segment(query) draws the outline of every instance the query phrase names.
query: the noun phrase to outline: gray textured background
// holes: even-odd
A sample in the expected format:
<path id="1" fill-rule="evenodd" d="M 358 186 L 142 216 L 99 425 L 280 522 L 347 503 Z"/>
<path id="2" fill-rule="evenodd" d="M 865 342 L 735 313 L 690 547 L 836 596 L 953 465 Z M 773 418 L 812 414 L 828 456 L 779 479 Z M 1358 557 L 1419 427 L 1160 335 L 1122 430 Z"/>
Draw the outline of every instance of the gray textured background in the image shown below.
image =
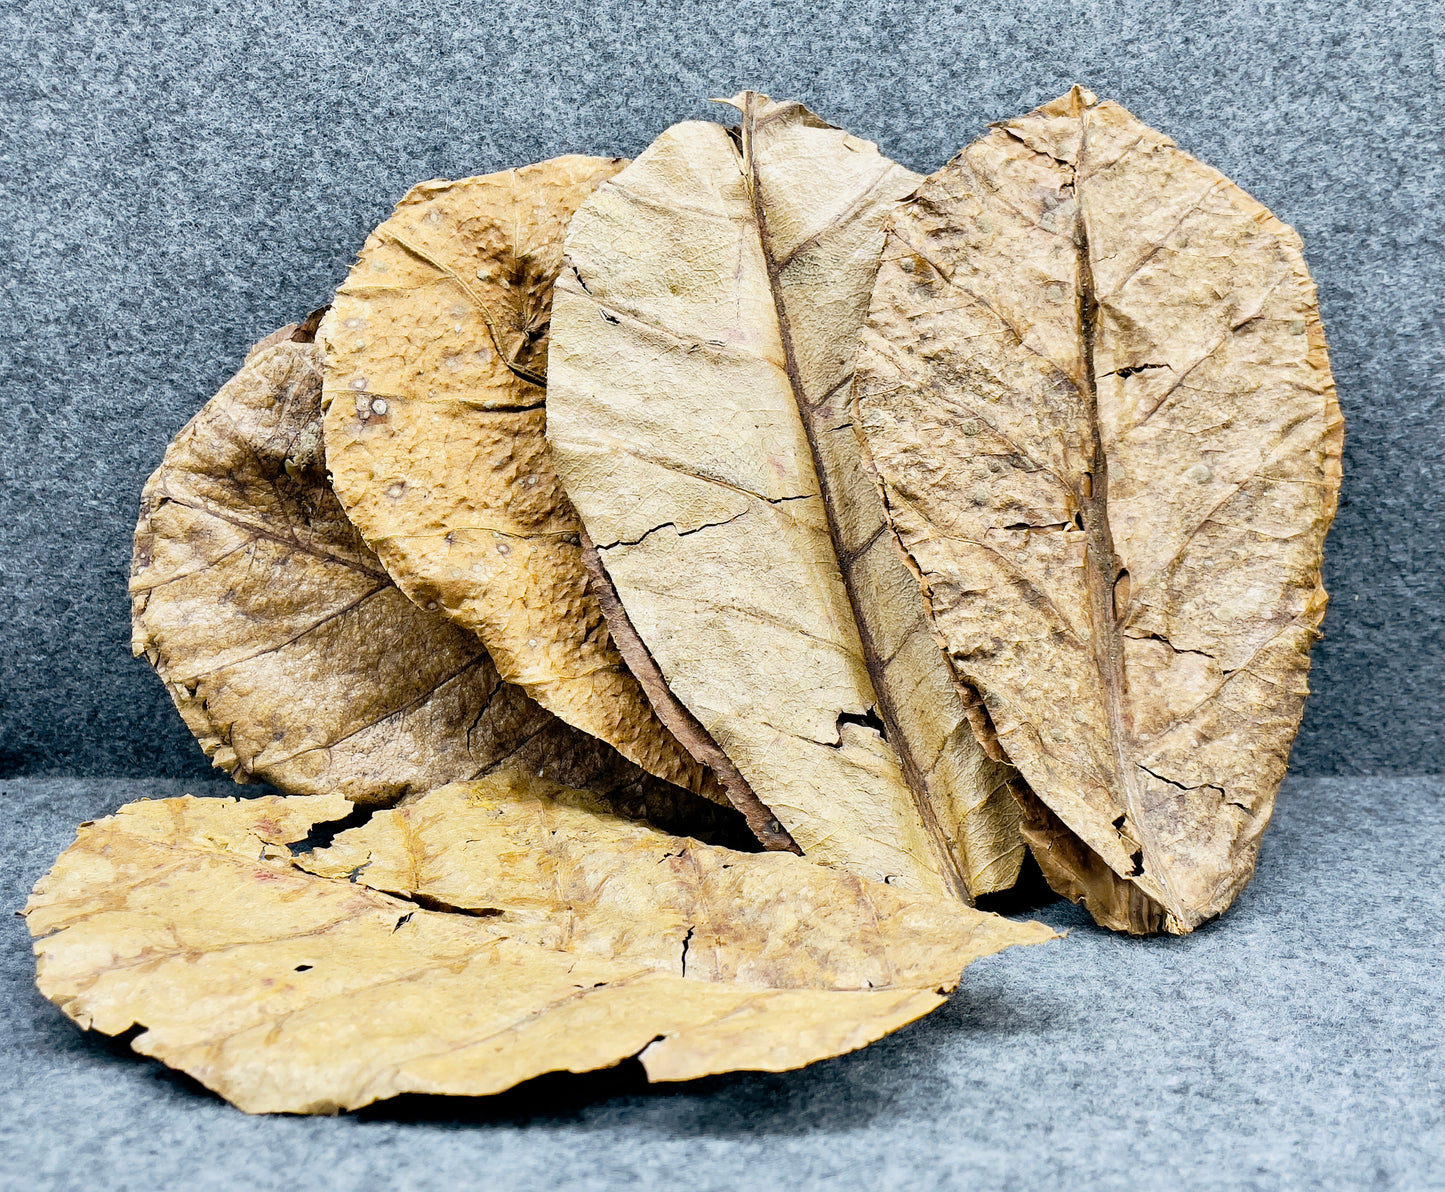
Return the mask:
<path id="1" fill-rule="evenodd" d="M 0 288 L 4 345 L 0 361 L 0 773 L 203 776 L 209 769 L 147 668 L 129 658 L 126 577 L 138 491 L 171 436 L 232 371 L 255 338 L 327 301 L 366 235 L 414 181 L 484 172 L 566 152 L 636 154 L 667 123 L 716 111 L 705 100 L 748 86 L 803 100 L 917 170 L 933 170 L 992 120 L 1020 113 L 1081 81 L 1120 101 L 1245 187 L 1301 232 L 1319 289 L 1346 421 L 1346 488 L 1326 567 L 1333 599 L 1294 766 L 1302 774 L 1435 773 L 1445 760 L 1436 696 L 1441 672 L 1445 535 L 1441 203 L 1445 187 L 1442 9 L 1438 3 L 1060 3 L 1056 0 L 819 0 L 801 5 L 598 2 L 530 5 L 344 3 L 80 4 L 11 0 L 0 17 Z"/>

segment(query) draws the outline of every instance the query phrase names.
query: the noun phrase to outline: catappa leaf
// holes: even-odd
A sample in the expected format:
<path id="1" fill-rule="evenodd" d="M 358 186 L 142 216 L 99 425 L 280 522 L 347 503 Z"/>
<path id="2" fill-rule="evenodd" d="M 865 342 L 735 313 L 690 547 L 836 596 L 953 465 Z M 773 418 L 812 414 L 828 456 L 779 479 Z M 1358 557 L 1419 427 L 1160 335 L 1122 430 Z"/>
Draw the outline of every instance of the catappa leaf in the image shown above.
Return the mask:
<path id="1" fill-rule="evenodd" d="M 134 649 L 154 665 L 185 720 L 215 764 L 243 782 L 259 780 L 302 795 L 338 791 L 356 802 L 385 802 L 509 763 L 569 784 L 608 792 L 620 807 L 705 834 L 725 830 L 732 815 L 640 770 L 603 743 L 559 721 L 501 678 L 478 638 L 438 613 L 418 607 L 400 592 L 346 517 L 328 485 L 322 460 L 321 361 L 310 327 L 278 331 L 253 349 L 243 367 L 177 436 L 143 492 L 131 580 Z"/>
<path id="2" fill-rule="evenodd" d="M 860 459 L 848 404 L 852 357 L 890 205 L 916 185 L 917 177 L 801 107 L 745 92 L 737 138 L 715 123 L 691 122 L 673 127 L 581 207 L 568 233 L 565 263 L 556 288 L 550 365 L 549 436 L 559 473 L 596 546 L 599 586 L 616 588 L 613 631 L 638 676 L 666 689 L 696 725 L 667 721 L 683 739 L 695 728 L 735 763 L 741 778 L 811 858 L 873 878 L 966 897 L 1012 884 L 1023 852 L 1004 767 L 988 761 L 972 739 L 963 705 Z M 668 718 L 668 698 L 654 690 L 654 705 Z"/>
<path id="3" fill-rule="evenodd" d="M 590 797 L 508 770 L 483 783 L 454 785 L 416 798 L 338 836 L 333 847 L 293 858 L 286 846 L 344 811 L 344 801 L 328 796 L 141 801 L 88 826 L 33 893 L 25 912 L 36 941 L 40 990 L 83 1027 L 115 1034 L 143 1024 L 131 1046 L 186 1072 L 248 1112 L 334 1113 L 406 1092 L 479 1095 L 555 1070 L 586 1071 L 637 1055 L 652 1080 L 679 1080 L 732 1069 L 784 1070 L 860 1047 L 937 1007 L 969 961 L 1013 945 L 1052 939 L 1048 928 L 980 913 L 950 900 L 915 897 L 780 853 L 734 853 L 601 814 Z"/>
<path id="4" fill-rule="evenodd" d="M 1320 558 L 1340 487 L 1342 427 L 1314 292 L 1297 235 L 1236 186 L 1115 105 L 1079 90 L 992 131 L 927 180 L 893 218 L 857 365 L 860 420 L 897 534 L 921 576 L 932 616 L 960 678 L 983 695 L 999 744 L 1046 806 L 1031 809 L 1027 832 L 1048 879 L 1116 929 L 1185 931 L 1225 909 L 1250 877 L 1307 693 L 1308 652 L 1325 608 Z"/>
<path id="5" fill-rule="evenodd" d="M 481 177 L 423 183 L 409 192 L 368 240 L 319 332 L 327 363 L 324 396 L 328 468 L 345 511 L 406 595 L 481 636 L 501 675 L 560 718 L 600 738 L 658 777 L 722 798 L 705 770 L 664 728 L 612 644 L 580 558 L 579 523 L 556 478 L 545 440 L 545 379 L 552 285 L 560 264 L 563 232 L 576 207 L 625 161 L 572 156 Z"/>

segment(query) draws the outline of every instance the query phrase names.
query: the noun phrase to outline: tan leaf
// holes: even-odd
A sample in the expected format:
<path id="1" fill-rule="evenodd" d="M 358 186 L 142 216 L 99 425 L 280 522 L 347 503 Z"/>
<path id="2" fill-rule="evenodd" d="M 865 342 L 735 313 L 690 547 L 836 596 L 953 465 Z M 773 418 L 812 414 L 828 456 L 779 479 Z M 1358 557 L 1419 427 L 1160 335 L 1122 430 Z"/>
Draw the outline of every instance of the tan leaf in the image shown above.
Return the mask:
<path id="1" fill-rule="evenodd" d="M 732 816 L 644 773 L 606 745 L 554 718 L 500 676 L 475 635 L 406 599 L 352 527 L 328 486 L 322 461 L 320 356 L 307 328 L 287 328 L 255 347 L 242 368 L 177 436 L 143 493 L 131 582 L 134 648 L 155 666 L 182 715 L 216 765 L 243 782 L 262 780 L 295 793 L 340 792 L 356 802 L 385 802 L 509 763 L 611 794 L 620 808 L 707 835 Z"/>
<path id="2" fill-rule="evenodd" d="M 718 124 L 677 124 L 583 206 L 572 223 L 554 304 L 549 436 L 560 473 L 631 625 L 612 623 L 636 674 L 666 687 L 810 858 L 919 889 L 967 896 L 1012 885 L 1023 851 L 1005 768 L 986 759 L 971 736 L 963 705 L 860 459 L 848 405 L 852 360 L 888 211 L 919 179 L 864 142 L 824 124 L 804 108 L 746 93 L 731 101 L 743 114 L 737 140 Z"/>
<path id="3" fill-rule="evenodd" d="M 926 181 L 893 219 L 859 356 L 859 420 L 884 487 L 894 528 L 921 575 L 933 618 L 960 678 L 983 694 L 998 742 L 1047 807 L 1031 806 L 1026 832 L 1050 881 L 1116 929 L 1187 931 L 1226 908 L 1250 877 L 1307 693 L 1308 651 L 1325 608 L 1320 555 L 1340 487 L 1342 427 L 1314 292 L 1296 235 L 1236 186 L 1115 105 L 1079 90 L 992 131 Z"/>
<path id="4" fill-rule="evenodd" d="M 545 375 L 552 286 L 560 264 L 563 233 L 575 208 L 625 161 L 572 156 L 483 177 L 419 184 L 369 238 L 319 333 L 327 361 L 324 394 L 328 465 L 344 508 L 404 592 L 420 604 L 439 609 L 482 638 L 501 674 L 554 714 L 609 743 L 655 775 L 722 799 L 714 781 L 663 727 L 613 645 L 580 558 L 579 523 L 558 482 L 545 442 Z"/>
<path id="5" fill-rule="evenodd" d="M 546 1071 L 598 1069 L 637 1054 L 652 1080 L 679 1080 L 731 1069 L 784 1070 L 860 1047 L 939 1006 L 967 963 L 1012 945 L 1054 938 L 1043 924 L 1012 922 L 940 899 L 914 897 L 779 853 L 735 854 L 598 813 L 591 797 L 511 771 L 422 795 L 339 836 L 332 847 L 294 858 L 285 846 L 345 810 L 339 798 L 177 799 L 129 804 L 113 817 L 85 826 L 26 906 L 42 991 L 83 1027 L 114 1034 L 144 1025 L 131 1046 L 186 1072 L 249 1112 L 334 1112 L 404 1093 L 488 1095 Z"/>

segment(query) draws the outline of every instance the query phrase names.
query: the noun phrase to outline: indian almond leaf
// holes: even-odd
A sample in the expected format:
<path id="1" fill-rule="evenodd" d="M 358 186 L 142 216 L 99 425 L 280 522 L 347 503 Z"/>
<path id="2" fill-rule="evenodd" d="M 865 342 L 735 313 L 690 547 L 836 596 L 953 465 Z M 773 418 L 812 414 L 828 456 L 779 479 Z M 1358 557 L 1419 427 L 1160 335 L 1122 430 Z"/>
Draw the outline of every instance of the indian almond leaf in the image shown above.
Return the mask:
<path id="1" fill-rule="evenodd" d="M 418 185 L 399 203 L 393 215 L 372 233 L 319 332 L 326 362 L 323 391 L 328 465 L 343 508 L 401 589 L 417 603 L 439 610 L 482 639 L 501 675 L 561 719 L 606 741 L 653 774 L 725 802 L 707 771 L 664 728 L 612 643 L 580 557 L 578 519 L 557 481 L 545 439 L 545 376 L 552 287 L 560 262 L 564 229 L 579 204 L 625 164 L 622 160 L 571 156 L 487 176 Z"/>
<path id="2" fill-rule="evenodd" d="M 594 1070 L 637 1055 L 651 1080 L 671 1082 L 734 1069 L 786 1070 L 861 1047 L 938 1007 L 969 962 L 1011 946 L 1055 938 L 1043 924 L 1014 922 L 943 899 L 913 896 L 781 853 L 736 853 L 603 814 L 594 797 L 508 770 L 479 783 L 455 784 L 412 799 L 310 853 L 287 848 L 346 812 L 341 797 L 184 798 L 130 803 L 112 817 L 85 825 L 27 904 L 41 991 L 82 1027 L 114 1035 L 142 1025 L 130 1046 L 189 1074 L 247 1112 L 329 1113 L 405 1093 L 483 1095 L 554 1070 Z"/>
<path id="3" fill-rule="evenodd" d="M 1078 88 L 1027 116 L 1000 125 L 928 179 L 892 219 L 858 359 L 858 415 L 896 532 L 920 576 L 932 618 L 961 681 L 982 694 L 998 743 L 1032 789 L 1025 832 L 1050 883 L 1118 930 L 1186 932 L 1225 909 L 1250 878 L 1307 694 L 1308 652 L 1325 609 L 1320 562 L 1341 479 L 1342 425 L 1313 287 L 1297 235 L 1236 186 L 1115 105 Z"/>
<path id="4" fill-rule="evenodd" d="M 736 814 L 644 773 L 605 744 L 557 719 L 500 676 L 476 635 L 401 594 L 349 521 L 329 488 L 323 464 L 320 350 L 310 339 L 315 319 L 305 327 L 283 329 L 254 348 L 243 367 L 178 435 L 143 492 L 131 581 L 134 650 L 153 664 L 185 720 L 215 764 L 241 782 L 264 781 L 299 795 L 338 791 L 356 802 L 385 802 L 506 764 L 525 766 L 559 781 L 608 793 L 619 809 L 702 835 L 746 833 Z"/>
<path id="5" fill-rule="evenodd" d="M 890 208 L 919 178 L 799 106 L 745 92 L 731 102 L 741 111 L 740 131 L 701 121 L 676 125 L 583 205 L 572 223 L 555 296 L 550 370 L 549 435 L 557 468 L 596 548 L 594 563 L 614 633 L 664 718 L 683 740 L 702 738 L 737 766 L 727 791 L 765 806 L 810 858 L 873 878 L 968 897 L 1013 885 L 1023 853 L 1007 769 L 983 755 L 870 479 L 862 469 L 849 406 L 852 358 Z"/>

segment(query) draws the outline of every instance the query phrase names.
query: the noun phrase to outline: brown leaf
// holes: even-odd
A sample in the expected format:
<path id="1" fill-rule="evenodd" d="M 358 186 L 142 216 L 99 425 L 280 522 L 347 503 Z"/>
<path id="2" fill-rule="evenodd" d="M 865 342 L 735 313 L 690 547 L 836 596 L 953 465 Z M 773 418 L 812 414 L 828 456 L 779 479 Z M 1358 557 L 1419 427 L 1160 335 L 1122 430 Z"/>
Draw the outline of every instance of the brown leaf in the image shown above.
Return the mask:
<path id="1" fill-rule="evenodd" d="M 417 607 L 399 591 L 348 521 L 328 485 L 322 459 L 319 352 L 305 329 L 285 329 L 256 346 L 242 368 L 179 434 L 143 492 L 131 582 L 134 648 L 155 666 L 183 717 L 215 764 L 244 783 L 258 779 L 299 794 L 338 791 L 356 802 L 383 802 L 510 763 L 541 771 L 556 780 L 609 793 L 620 808 L 706 835 L 729 829 L 730 814 L 644 773 L 604 744 L 554 718 L 500 676 L 477 637 L 439 614 Z"/>
<path id="2" fill-rule="evenodd" d="M 319 333 L 327 358 L 324 391 L 328 464 L 342 505 L 403 591 L 419 604 L 438 609 L 481 637 L 502 675 L 558 717 L 612 744 L 652 774 L 722 799 L 706 772 L 665 730 L 613 645 L 579 555 L 579 523 L 556 478 L 545 440 L 545 377 L 552 286 L 560 264 L 563 231 L 577 206 L 626 162 L 573 156 L 482 177 L 417 185 L 368 240 Z"/>
<path id="3" fill-rule="evenodd" d="M 1079 90 L 992 131 L 927 180 L 893 219 L 858 362 L 859 423 L 882 481 L 894 528 L 921 575 L 932 616 L 961 680 L 983 694 L 998 742 L 1047 807 L 1030 806 L 1026 832 L 1049 879 L 1116 929 L 1186 931 L 1225 909 L 1250 877 L 1307 693 L 1308 650 L 1325 609 L 1320 556 L 1339 488 L 1342 427 L 1314 293 L 1297 236 L 1244 192 L 1115 105 Z"/>
<path id="4" fill-rule="evenodd" d="M 600 814 L 593 798 L 512 771 L 422 795 L 339 836 L 332 847 L 293 858 L 285 846 L 346 809 L 340 798 L 177 799 L 129 804 L 113 817 L 85 826 L 26 906 L 42 991 L 83 1027 L 114 1034 L 144 1025 L 131 1046 L 189 1074 L 248 1112 L 334 1112 L 404 1093 L 488 1095 L 546 1071 L 595 1069 L 637 1054 L 652 1080 L 679 1080 L 732 1069 L 785 1070 L 860 1047 L 939 1006 L 967 963 L 1008 946 L 1054 938 L 1047 927 L 982 914 L 951 901 L 914 897 L 779 853 L 737 854 Z"/>
<path id="5" fill-rule="evenodd" d="M 860 457 L 848 407 L 851 360 L 890 206 L 919 180 L 866 143 L 824 124 L 804 108 L 747 93 L 731 101 L 743 114 L 736 139 L 718 124 L 677 124 L 581 207 L 570 228 L 553 321 L 549 434 L 559 473 L 597 548 L 599 590 L 615 587 L 612 631 L 670 727 L 699 752 L 718 749 L 736 764 L 737 782 L 724 782 L 762 836 L 756 813 L 766 805 L 811 859 L 923 890 L 975 894 L 1012 885 L 1023 853 L 1006 768 L 986 760 L 971 736 L 964 708 Z"/>

